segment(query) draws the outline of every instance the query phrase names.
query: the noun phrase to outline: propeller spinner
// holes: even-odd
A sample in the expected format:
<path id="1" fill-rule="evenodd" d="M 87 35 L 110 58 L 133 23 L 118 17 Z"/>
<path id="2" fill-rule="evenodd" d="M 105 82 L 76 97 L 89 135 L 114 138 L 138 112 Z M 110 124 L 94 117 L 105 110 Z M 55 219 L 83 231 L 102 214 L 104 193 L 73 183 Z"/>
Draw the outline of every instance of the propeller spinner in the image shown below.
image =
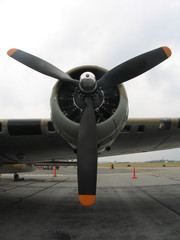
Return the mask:
<path id="1" fill-rule="evenodd" d="M 80 82 L 79 86 L 81 90 L 82 91 L 86 93 L 91 93 L 95 91 L 97 87 L 97 85 L 96 78 L 94 74 L 90 72 L 87 72 L 83 73 L 80 77 Z"/>

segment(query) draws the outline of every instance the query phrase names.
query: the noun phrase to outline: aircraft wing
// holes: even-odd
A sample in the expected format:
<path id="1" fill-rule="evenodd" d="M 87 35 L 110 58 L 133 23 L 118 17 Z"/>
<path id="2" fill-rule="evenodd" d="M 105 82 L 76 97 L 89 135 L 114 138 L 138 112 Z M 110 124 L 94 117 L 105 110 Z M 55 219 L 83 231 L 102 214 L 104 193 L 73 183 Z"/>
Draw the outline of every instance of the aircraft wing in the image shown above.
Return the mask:
<path id="1" fill-rule="evenodd" d="M 109 156 L 125 154 L 134 153 L 146 152 L 151 151 L 162 150 L 176 148 L 180 148 L 180 118 L 151 118 L 132 118 L 127 121 L 126 125 L 123 130 L 119 135 L 114 143 L 113 143 L 109 152 L 105 151 L 101 156 Z"/>
<path id="2" fill-rule="evenodd" d="M 7 163 L 16 163 L 17 161 L 24 162 L 28 163 L 29 162 L 33 163 L 48 160 L 56 159 L 63 160 L 67 160 L 71 159 L 75 157 L 73 150 L 58 134 L 54 129 L 51 121 L 47 119 L 33 119 L 29 120 L 27 119 L 25 120 L 0 120 L 0 164 Z"/>
<path id="3" fill-rule="evenodd" d="M 55 131 L 51 121 L 47 119 L 35 119 L 31 120 L 0 120 L 0 164 L 7 163 L 15 163 L 18 161 L 34 163 L 55 160 L 68 160 L 75 159 L 76 155 L 73 150 L 59 134 Z M 149 118 L 145 119 L 141 118 L 132 118 L 127 121 L 126 125 L 115 141 L 111 146 L 110 151 L 105 151 L 99 155 L 102 156 L 109 156 L 133 153 L 146 152 L 151 151 L 162 150 L 180 147 L 180 119 L 176 118 L 165 118 L 157 119 Z"/>

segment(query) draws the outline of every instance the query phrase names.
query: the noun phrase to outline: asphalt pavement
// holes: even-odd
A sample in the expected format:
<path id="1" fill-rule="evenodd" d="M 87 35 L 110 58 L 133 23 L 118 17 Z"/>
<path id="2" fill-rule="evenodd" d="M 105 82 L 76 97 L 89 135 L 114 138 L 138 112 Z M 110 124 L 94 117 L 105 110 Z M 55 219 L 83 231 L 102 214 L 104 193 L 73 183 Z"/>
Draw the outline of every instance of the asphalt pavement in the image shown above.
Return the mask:
<path id="1" fill-rule="evenodd" d="M 0 181 L 0 239 L 34 240 L 39 239 L 48 240 L 93 239 L 103 240 L 107 239 L 138 240 L 144 239 L 151 240 L 171 240 L 180 239 L 180 168 L 136 168 L 136 175 L 137 179 L 132 179 L 133 175 L 133 168 L 120 168 L 116 169 L 102 168 L 98 169 L 97 197 L 95 203 L 90 207 L 85 207 L 80 204 L 78 200 L 77 177 L 75 167 L 61 167 L 57 172 L 57 177 L 53 177 L 53 170 L 36 170 L 36 172 L 20 174 L 26 179 L 23 181 L 14 182 L 11 174 L 2 175 Z"/>

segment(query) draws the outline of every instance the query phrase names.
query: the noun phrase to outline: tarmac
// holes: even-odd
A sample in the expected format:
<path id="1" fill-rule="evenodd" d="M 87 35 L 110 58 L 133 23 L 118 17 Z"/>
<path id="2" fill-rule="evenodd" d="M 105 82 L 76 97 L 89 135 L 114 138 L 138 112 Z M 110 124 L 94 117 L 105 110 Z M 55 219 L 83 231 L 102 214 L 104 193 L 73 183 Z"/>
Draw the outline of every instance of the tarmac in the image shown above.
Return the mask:
<path id="1" fill-rule="evenodd" d="M 33 240 L 39 239 L 48 240 L 84 240 L 88 239 L 99 240 L 111 239 L 116 240 L 137 240 L 180 240 L 180 167 L 150 168 L 136 168 L 136 175 L 137 179 L 132 179 L 133 175 L 133 168 L 114 168 L 116 169 L 102 168 L 98 168 L 97 195 L 95 203 L 90 207 L 84 207 L 79 203 L 78 196 L 76 167 L 61 167 L 57 172 L 57 177 L 53 177 L 53 170 L 36 170 L 35 172 L 19 174 L 26 179 L 23 181 L 14 182 L 12 174 L 2 175 L 0 181 L 0 239 L 7 240 Z"/>

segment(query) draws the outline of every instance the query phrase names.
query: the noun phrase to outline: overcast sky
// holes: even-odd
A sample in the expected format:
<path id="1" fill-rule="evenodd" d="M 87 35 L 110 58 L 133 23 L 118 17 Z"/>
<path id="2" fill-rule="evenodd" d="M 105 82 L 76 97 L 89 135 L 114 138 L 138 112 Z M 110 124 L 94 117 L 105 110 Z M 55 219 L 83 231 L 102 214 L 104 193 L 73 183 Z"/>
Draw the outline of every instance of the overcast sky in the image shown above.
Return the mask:
<path id="1" fill-rule="evenodd" d="M 53 0 L 49 1 L 45 0 L 0 0 L 0 93 L 0 118 L 50 118 L 50 113 L 49 100 L 52 88 L 56 81 L 55 79 L 45 76 L 30 69 L 7 56 L 6 52 L 11 48 L 17 48 L 33 54 L 48 61 L 64 71 L 66 71 L 77 66 L 89 64 L 96 65 L 110 69 L 127 60 L 140 54 L 162 46 L 167 46 L 171 48 L 172 52 L 172 56 L 167 60 L 155 68 L 144 74 L 124 84 L 129 98 L 130 117 L 180 117 L 180 0 L 174 0 L 90 0 Z M 119 160 L 147 160 L 164 158 L 167 159 L 180 159 L 180 150 L 175 150 L 144 154 L 123 156 L 116 158 Z"/>

